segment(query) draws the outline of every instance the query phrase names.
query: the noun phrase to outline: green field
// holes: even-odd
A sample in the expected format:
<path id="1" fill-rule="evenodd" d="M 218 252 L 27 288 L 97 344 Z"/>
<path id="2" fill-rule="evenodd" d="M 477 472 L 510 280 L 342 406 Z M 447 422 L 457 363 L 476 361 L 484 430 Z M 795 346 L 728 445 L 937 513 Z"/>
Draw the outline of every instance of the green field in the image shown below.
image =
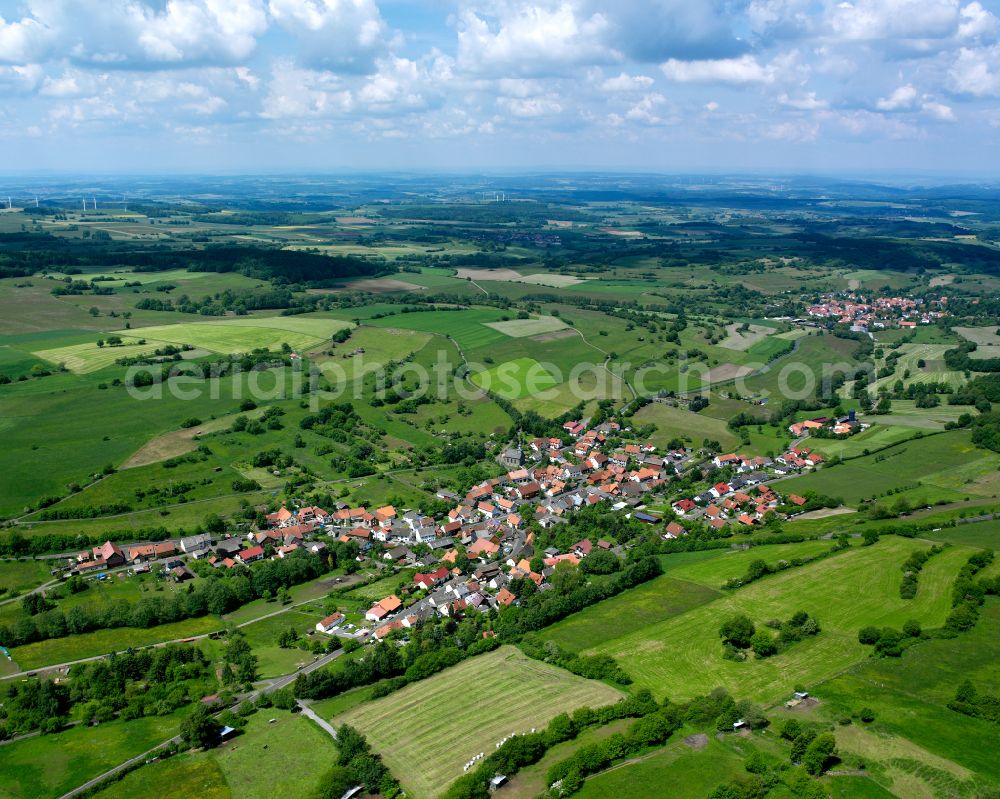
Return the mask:
<path id="1" fill-rule="evenodd" d="M 528 337 L 552 332 L 566 328 L 565 322 L 555 316 L 542 316 L 537 318 L 525 319 L 518 319 L 487 323 L 487 326 L 508 336 L 519 338 Z"/>
<path id="2" fill-rule="evenodd" d="M 639 687 L 648 687 L 658 696 L 686 699 L 721 685 L 735 695 L 771 702 L 787 694 L 796 683 L 813 683 L 831 676 L 867 656 L 868 652 L 857 640 L 857 629 L 868 624 L 900 626 L 911 617 L 930 627 L 941 624 L 950 608 L 950 584 L 969 552 L 957 546 L 930 560 L 921 575 L 919 592 L 913 601 L 899 598 L 899 566 L 913 550 L 927 548 L 927 543 L 887 537 L 872 547 L 857 548 L 837 556 L 771 576 L 686 613 L 608 641 L 593 650 L 614 656 Z M 724 660 L 717 630 L 724 619 L 736 613 L 746 613 L 759 625 L 772 618 L 786 619 L 800 609 L 817 617 L 823 631 L 815 638 L 795 644 L 786 652 L 762 661 L 737 662 Z"/>
<path id="3" fill-rule="evenodd" d="M 892 417 L 888 417 L 889 424 L 876 424 L 862 432 L 844 439 L 824 439 L 812 438 L 806 444 L 828 458 L 836 456 L 843 458 L 848 458 L 862 455 L 866 450 L 873 451 L 912 438 L 915 432 L 914 428 L 890 425 Z"/>
<path id="4" fill-rule="evenodd" d="M 556 380 L 540 363 L 531 358 L 525 357 L 503 363 L 486 371 L 477 372 L 472 377 L 473 382 L 485 390 L 511 400 L 532 397 L 551 388 L 556 385 Z"/>
<path id="5" fill-rule="evenodd" d="M 866 660 L 843 675 L 809 689 L 822 700 L 813 713 L 831 719 L 856 712 L 864 705 L 875 709 L 876 721 L 865 731 L 847 728 L 838 732 L 838 747 L 862 756 L 879 780 L 896 795 L 975 795 L 987 785 L 1000 788 L 1000 765 L 990 748 L 974 744 L 996 738 L 996 727 L 985 720 L 968 717 L 946 708 L 958 684 L 968 677 L 981 691 L 1000 684 L 1000 602 L 988 599 L 976 628 L 953 639 L 927 641 L 907 650 L 901 659 Z"/>
<path id="6" fill-rule="evenodd" d="M 55 564 L 42 560 L 29 560 L 23 561 L 5 560 L 0 562 L 0 588 L 12 593 L 19 593 L 35 587 L 53 579 L 50 571 Z M 6 598 L 4 595 L 0 595 L 0 599 Z"/>
<path id="7" fill-rule="evenodd" d="M 96 727 L 77 726 L 56 734 L 39 736 L 0 746 L 0 799 L 54 799 L 130 758 L 140 754 L 176 735 L 179 727 L 179 715 L 135 719 L 127 722 L 117 721 L 103 723 Z"/>
<path id="8" fill-rule="evenodd" d="M 740 577 L 746 573 L 748 565 L 754 560 L 763 560 L 770 566 L 774 566 L 781 561 L 796 558 L 810 558 L 830 551 L 833 546 L 833 542 L 826 540 L 814 540 L 798 543 L 751 547 L 751 549 L 738 551 L 725 551 L 719 557 L 678 567 L 670 572 L 672 577 L 700 583 L 719 589 L 727 579 Z"/>
<path id="9" fill-rule="evenodd" d="M 585 609 L 545 629 L 539 634 L 546 640 L 552 640 L 569 651 L 579 651 L 597 646 L 609 640 L 647 627 L 684 613 L 718 598 L 717 585 L 707 586 L 675 578 L 673 572 Z"/>
<path id="10" fill-rule="evenodd" d="M 562 669 L 528 658 L 515 648 L 503 647 L 488 654 L 472 658 L 381 699 L 359 706 L 335 718 L 335 723 L 348 723 L 361 730 L 411 795 L 425 799 L 436 797 L 455 779 L 462 775 L 463 764 L 482 751 L 494 751 L 496 742 L 510 734 L 544 727 L 552 717 L 585 705 L 594 707 L 614 702 L 622 694 L 605 684 L 577 677 Z"/>
<path id="11" fill-rule="evenodd" d="M 478 308 L 474 309 L 453 311 L 426 311 L 394 315 L 377 319 L 371 319 L 366 323 L 379 327 L 388 327 L 434 333 L 451 337 L 465 350 L 469 350 L 490 345 L 508 338 L 506 334 L 487 326 L 487 323 L 500 321 L 507 315 L 492 309 Z"/>
<path id="12" fill-rule="evenodd" d="M 142 767 L 95 795 L 103 799 L 138 799 L 152 796 L 175 799 L 271 799 L 276 796 L 307 797 L 316 789 L 324 772 L 335 764 L 336 747 L 329 735 L 305 717 L 268 707 L 250 717 L 247 727 L 237 738 L 215 749 L 200 753 L 186 753 Z"/>
<path id="13" fill-rule="evenodd" d="M 106 629 L 88 633 L 36 642 L 12 649 L 11 653 L 16 663 L 24 670 L 32 669 L 106 654 L 115 651 L 121 652 L 130 647 L 142 647 L 161 642 L 209 633 L 224 628 L 217 617 L 205 616 L 145 629 L 131 628 Z"/>
<path id="14" fill-rule="evenodd" d="M 704 438 L 717 441 L 722 445 L 723 450 L 728 451 L 737 446 L 739 439 L 727 426 L 725 421 L 715 418 L 704 413 L 694 413 L 682 407 L 675 407 L 664 403 L 654 402 L 645 406 L 636 413 L 634 418 L 641 424 L 654 423 L 657 429 L 650 438 L 662 450 L 671 439 L 677 438 L 689 440 L 699 447 Z"/>
<path id="15" fill-rule="evenodd" d="M 247 352 L 259 348 L 279 350 L 285 342 L 294 350 L 303 351 L 320 345 L 339 329 L 349 326 L 348 322 L 326 317 L 291 316 L 287 317 L 238 317 L 217 322 L 182 322 L 178 324 L 144 327 L 140 329 L 114 331 L 108 335 L 119 335 L 126 345 L 98 348 L 97 342 L 35 351 L 34 355 L 54 363 L 62 363 L 70 370 L 79 373 L 91 372 L 111 365 L 118 358 L 149 354 L 165 344 L 184 345 L 219 353 Z M 142 339 L 149 343 L 143 345 L 137 344 Z"/>
<path id="16" fill-rule="evenodd" d="M 906 441 L 874 454 L 853 459 L 843 464 L 780 482 L 781 491 L 802 494 L 810 490 L 842 499 L 851 506 L 866 498 L 883 495 L 887 492 L 908 489 L 916 505 L 942 499 L 959 499 L 967 494 L 994 493 L 995 476 L 1000 456 L 972 445 L 967 431 L 953 431 Z"/>

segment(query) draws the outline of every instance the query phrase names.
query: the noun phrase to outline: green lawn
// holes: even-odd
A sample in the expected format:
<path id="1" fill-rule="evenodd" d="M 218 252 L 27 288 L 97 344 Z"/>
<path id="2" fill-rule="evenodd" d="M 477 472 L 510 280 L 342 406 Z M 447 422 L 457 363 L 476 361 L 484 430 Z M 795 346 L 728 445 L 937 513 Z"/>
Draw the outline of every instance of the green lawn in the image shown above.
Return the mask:
<path id="1" fill-rule="evenodd" d="M 463 764 L 481 751 L 494 751 L 496 742 L 510 734 L 544 727 L 553 716 L 585 705 L 595 707 L 616 701 L 622 694 L 606 684 L 580 678 L 560 668 L 529 659 L 514 647 L 503 647 L 493 652 L 475 657 L 381 699 L 361 705 L 338 716 L 334 723 L 349 723 L 361 730 L 411 795 L 427 799 L 440 795 L 450 782 L 462 775 Z"/>
<path id="2" fill-rule="evenodd" d="M 916 432 L 913 428 L 905 426 L 894 426 L 890 424 L 877 424 L 862 432 L 845 439 L 825 439 L 811 438 L 805 444 L 828 458 L 836 456 L 849 458 L 864 454 L 865 450 L 872 451 L 912 438 Z"/>
<path id="3" fill-rule="evenodd" d="M 950 584 L 969 551 L 956 546 L 930 560 L 921 575 L 917 598 L 905 601 L 899 597 L 900 566 L 912 551 L 928 547 L 925 542 L 887 537 L 872 547 L 859 548 L 821 561 L 774 575 L 680 615 L 609 640 L 593 650 L 614 656 L 639 687 L 648 687 L 658 696 L 686 699 L 721 685 L 734 694 L 771 702 L 787 694 L 795 683 L 812 683 L 827 678 L 867 656 L 868 650 L 857 642 L 857 629 L 868 624 L 901 626 L 908 618 L 918 619 L 928 628 L 942 623 L 950 607 Z M 726 618 L 738 613 L 746 614 L 759 625 L 771 619 L 787 619 L 800 609 L 817 617 L 823 631 L 814 638 L 796 644 L 783 653 L 766 660 L 724 661 L 717 628 Z"/>
<path id="4" fill-rule="evenodd" d="M 90 728 L 78 726 L 56 734 L 35 737 L 0 747 L 0 799 L 54 799 L 109 769 L 147 750 L 177 734 L 180 716 L 172 716 L 144 718 L 126 722 L 114 721 Z"/>

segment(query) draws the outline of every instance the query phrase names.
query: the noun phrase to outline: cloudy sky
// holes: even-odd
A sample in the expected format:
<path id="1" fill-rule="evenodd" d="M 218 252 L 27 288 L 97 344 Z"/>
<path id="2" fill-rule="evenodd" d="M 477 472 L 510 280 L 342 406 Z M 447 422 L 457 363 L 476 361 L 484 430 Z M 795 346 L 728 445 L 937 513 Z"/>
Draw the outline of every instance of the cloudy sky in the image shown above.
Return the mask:
<path id="1" fill-rule="evenodd" d="M 0 0 L 0 170 L 240 170 L 620 168 L 657 170 L 742 169 L 839 170 L 896 169 L 1000 175 L 1000 0 L 318 0 Z"/>

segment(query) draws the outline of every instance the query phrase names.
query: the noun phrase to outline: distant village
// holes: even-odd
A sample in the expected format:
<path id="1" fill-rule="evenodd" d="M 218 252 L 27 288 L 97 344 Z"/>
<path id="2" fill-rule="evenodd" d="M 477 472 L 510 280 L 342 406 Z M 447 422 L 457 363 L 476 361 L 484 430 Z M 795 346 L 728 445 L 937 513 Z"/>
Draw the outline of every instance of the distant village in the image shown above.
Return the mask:
<path id="1" fill-rule="evenodd" d="M 820 302 L 807 307 L 806 312 L 809 317 L 836 321 L 837 323 L 849 325 L 854 332 L 865 332 L 893 328 L 915 328 L 919 325 L 929 325 L 944 316 L 948 300 L 947 295 L 926 303 L 921 297 L 916 299 L 896 296 L 866 298 L 858 292 L 842 292 L 821 295 Z"/>

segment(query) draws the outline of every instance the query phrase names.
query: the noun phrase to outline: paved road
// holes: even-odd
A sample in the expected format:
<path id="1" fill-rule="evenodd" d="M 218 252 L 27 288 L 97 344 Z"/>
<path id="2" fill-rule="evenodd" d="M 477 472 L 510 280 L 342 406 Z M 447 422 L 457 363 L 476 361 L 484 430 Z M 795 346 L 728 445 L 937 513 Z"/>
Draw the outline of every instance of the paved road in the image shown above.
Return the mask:
<path id="1" fill-rule="evenodd" d="M 297 703 L 303 715 L 309 718 L 313 721 L 325 731 L 335 740 L 337 740 L 337 733 L 333 726 L 316 714 L 309 705 L 300 700 Z"/>

